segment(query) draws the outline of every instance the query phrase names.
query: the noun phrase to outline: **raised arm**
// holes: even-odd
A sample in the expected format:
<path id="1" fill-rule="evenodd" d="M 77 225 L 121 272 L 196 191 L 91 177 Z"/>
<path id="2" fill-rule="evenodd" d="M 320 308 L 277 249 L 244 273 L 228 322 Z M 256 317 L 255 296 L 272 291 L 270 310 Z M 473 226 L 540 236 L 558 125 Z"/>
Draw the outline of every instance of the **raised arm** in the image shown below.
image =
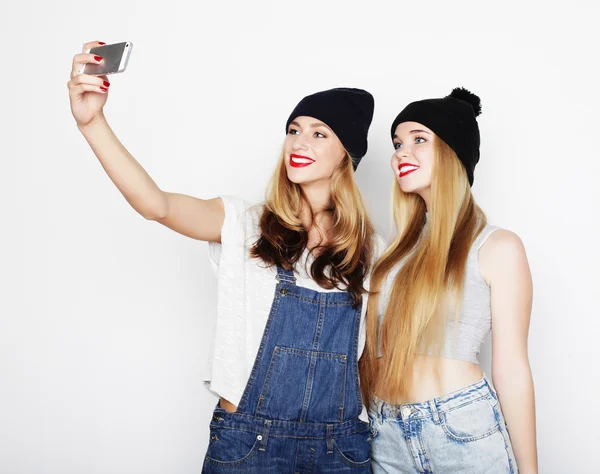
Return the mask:
<path id="1" fill-rule="evenodd" d="M 97 41 L 83 45 L 83 53 L 75 55 L 72 66 L 71 78 L 68 84 L 72 112 L 78 127 L 109 177 L 132 207 L 145 218 L 156 221 L 179 233 L 198 240 L 220 242 L 220 236 L 224 218 L 224 208 L 221 198 L 206 200 L 180 194 L 169 193 L 161 190 L 144 169 L 126 149 L 110 127 L 103 113 L 103 108 L 107 100 L 110 84 L 106 76 L 94 76 L 78 73 L 82 66 L 87 63 L 100 63 L 101 59 L 85 52 L 91 48 L 100 45 Z"/>

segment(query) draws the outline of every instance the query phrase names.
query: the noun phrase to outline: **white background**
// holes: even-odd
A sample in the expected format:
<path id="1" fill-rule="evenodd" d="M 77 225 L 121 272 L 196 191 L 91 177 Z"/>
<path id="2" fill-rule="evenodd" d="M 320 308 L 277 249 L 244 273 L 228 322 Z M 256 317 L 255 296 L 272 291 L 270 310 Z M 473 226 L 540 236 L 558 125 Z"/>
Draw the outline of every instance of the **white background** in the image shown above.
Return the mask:
<path id="1" fill-rule="evenodd" d="M 206 244 L 189 240 L 135 214 L 112 185 L 77 130 L 70 114 L 66 86 L 72 57 L 86 40 L 132 41 L 135 45 L 127 73 L 113 78 L 106 114 L 119 137 L 164 189 L 204 197 L 229 194 L 260 201 L 282 144 L 286 117 L 303 95 L 335 86 L 364 87 L 377 98 L 369 150 L 356 175 L 380 232 L 389 230 L 390 155 L 389 125 L 399 110 L 411 100 L 447 95 L 454 86 L 465 86 L 482 97 L 482 158 L 475 174 L 474 194 L 491 222 L 519 233 L 527 248 L 535 284 L 529 353 L 536 387 L 540 473 L 598 473 L 598 328 L 599 260 L 597 228 L 600 166 L 598 147 L 599 107 L 597 2 L 500 2 L 302 1 L 86 2 L 37 0 L 3 6 L 0 18 L 1 87 L 0 120 L 1 198 L 0 295 L 0 474 L 188 474 L 200 472 L 215 398 L 202 385 L 215 315 L 215 279 L 209 266 Z M 489 372 L 489 346 L 483 358 Z"/>

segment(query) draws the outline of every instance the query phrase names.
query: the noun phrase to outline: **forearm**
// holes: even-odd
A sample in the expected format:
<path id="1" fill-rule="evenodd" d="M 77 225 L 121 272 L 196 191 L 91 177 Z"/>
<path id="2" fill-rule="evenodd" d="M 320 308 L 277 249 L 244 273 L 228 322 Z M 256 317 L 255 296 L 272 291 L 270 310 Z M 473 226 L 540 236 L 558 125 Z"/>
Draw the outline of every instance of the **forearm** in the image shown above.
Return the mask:
<path id="1" fill-rule="evenodd" d="M 79 128 L 106 172 L 110 178 L 125 198 L 134 209 L 145 218 L 154 220 L 166 217 L 168 204 L 165 194 L 156 184 L 144 169 L 134 158 L 120 142 L 108 124 L 104 116 L 100 115 L 88 125 Z"/>
<path id="2" fill-rule="evenodd" d="M 534 386 L 529 364 L 526 360 L 513 363 L 493 372 L 494 385 L 497 391 L 503 413 L 510 432 L 511 440 L 520 474 L 537 474 L 538 470 L 536 436 Z"/>

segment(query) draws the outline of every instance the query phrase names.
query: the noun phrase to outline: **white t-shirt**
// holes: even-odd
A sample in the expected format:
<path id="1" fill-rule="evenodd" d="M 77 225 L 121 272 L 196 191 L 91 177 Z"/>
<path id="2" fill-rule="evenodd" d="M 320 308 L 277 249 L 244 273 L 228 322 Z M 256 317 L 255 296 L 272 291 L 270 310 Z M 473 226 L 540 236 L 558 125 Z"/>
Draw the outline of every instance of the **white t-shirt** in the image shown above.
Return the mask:
<path id="1" fill-rule="evenodd" d="M 209 370 L 205 381 L 212 392 L 237 406 L 240 402 L 255 361 L 274 297 L 276 284 L 277 267 L 267 267 L 258 260 L 250 257 L 249 251 L 260 235 L 259 223 L 263 205 L 252 205 L 239 198 L 221 197 L 225 210 L 225 218 L 221 233 L 221 244 L 209 243 L 209 251 L 212 265 L 218 279 L 217 316 L 213 347 L 209 362 Z M 313 259 L 306 253 L 306 265 L 297 265 L 295 272 L 298 286 L 318 291 L 341 291 L 323 289 L 305 272 Z M 365 317 L 367 305 L 367 296 L 363 294 L 361 321 L 359 333 L 358 355 L 359 359 L 365 346 Z M 377 238 L 375 244 L 375 259 L 384 248 L 383 239 Z M 364 422 L 369 420 L 364 406 L 360 417 Z M 363 285 L 368 289 L 368 279 Z"/>

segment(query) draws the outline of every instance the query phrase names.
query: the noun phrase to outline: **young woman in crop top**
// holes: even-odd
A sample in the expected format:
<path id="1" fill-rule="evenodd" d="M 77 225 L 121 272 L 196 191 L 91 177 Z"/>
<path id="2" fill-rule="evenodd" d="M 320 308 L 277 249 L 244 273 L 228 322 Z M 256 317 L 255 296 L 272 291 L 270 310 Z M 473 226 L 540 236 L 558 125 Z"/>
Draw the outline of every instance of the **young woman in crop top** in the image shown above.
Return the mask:
<path id="1" fill-rule="evenodd" d="M 532 283 L 525 250 L 519 237 L 511 232 L 487 225 L 485 215 L 474 201 L 470 187 L 473 183 L 475 166 L 479 159 L 479 131 L 476 118 L 481 110 L 480 99 L 465 89 L 455 88 L 448 97 L 412 102 L 393 121 L 391 132 L 395 150 L 391 162 L 397 181 L 393 190 L 393 207 L 398 234 L 395 241 L 379 260 L 372 275 L 371 289 L 377 293 L 369 299 L 366 351 L 361 361 L 361 380 L 364 397 L 369 400 L 372 429 L 372 465 L 374 473 L 494 474 L 499 473 L 537 473 L 534 392 L 527 351 L 527 341 L 532 298 Z M 495 390 L 484 375 L 477 359 L 481 344 L 493 326 L 492 372 Z"/>

